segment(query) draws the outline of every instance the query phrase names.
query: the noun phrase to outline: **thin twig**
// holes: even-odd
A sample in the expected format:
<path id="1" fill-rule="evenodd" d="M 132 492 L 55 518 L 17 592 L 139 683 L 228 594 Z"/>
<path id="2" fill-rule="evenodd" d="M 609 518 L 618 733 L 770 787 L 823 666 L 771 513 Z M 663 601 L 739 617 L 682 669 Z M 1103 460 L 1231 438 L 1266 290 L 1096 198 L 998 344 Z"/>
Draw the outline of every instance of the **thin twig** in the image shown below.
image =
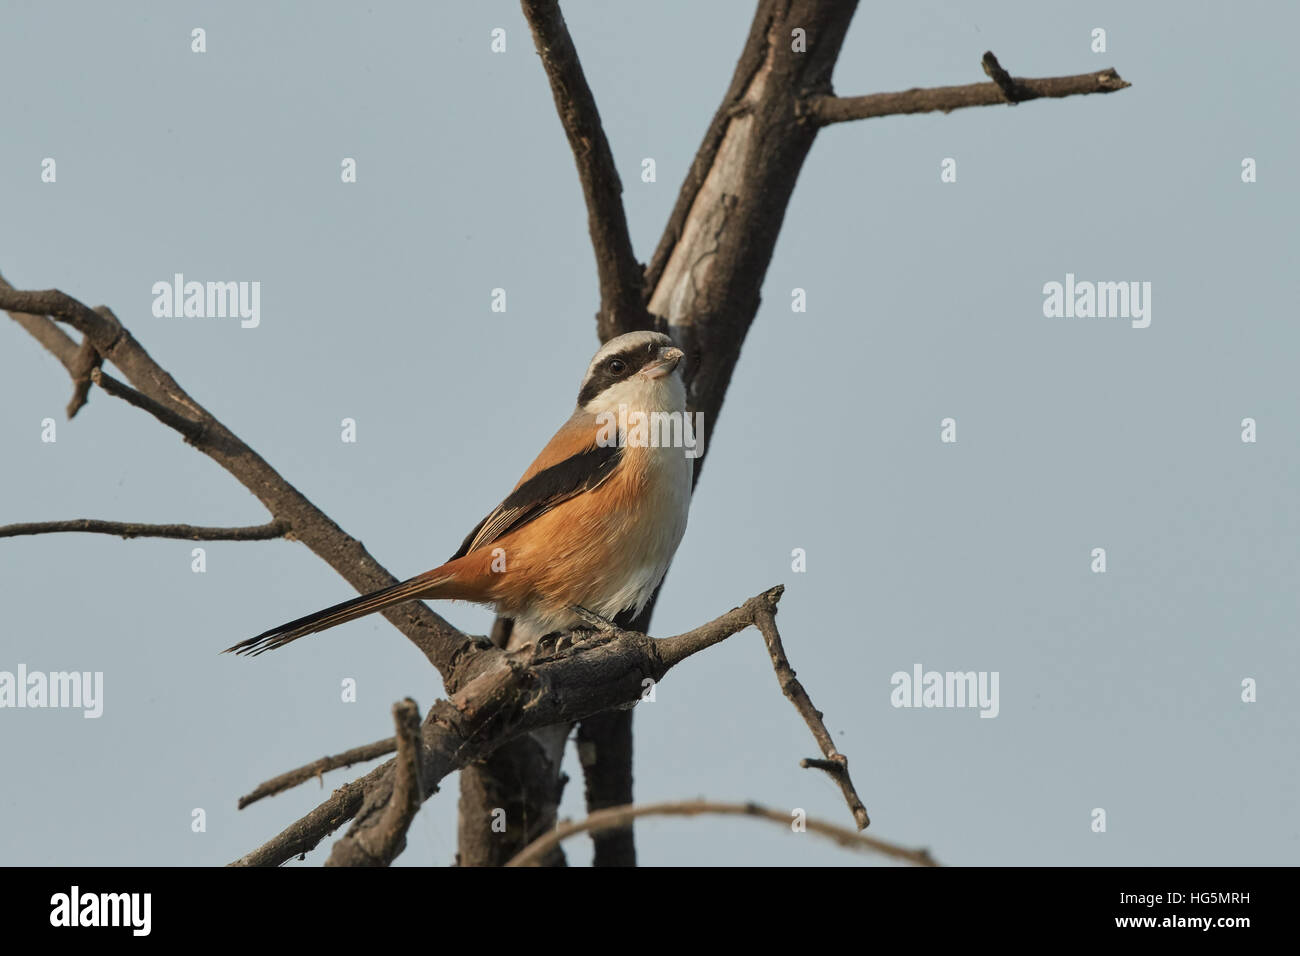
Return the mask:
<path id="1" fill-rule="evenodd" d="M 184 524 L 150 524 L 87 519 L 71 519 L 58 521 L 18 523 L 0 526 L 0 538 L 51 533 L 79 532 L 115 535 L 124 538 L 138 538 L 143 537 L 215 541 L 262 541 L 284 537 L 290 527 L 287 521 L 275 520 L 262 525 L 238 527 L 209 527 Z"/>
<path id="2" fill-rule="evenodd" d="M 986 51 L 982 59 L 981 64 L 984 71 L 997 85 L 1010 105 L 1015 105 L 1023 100 L 1025 91 L 1017 83 L 1001 66 L 996 57 L 991 51 Z"/>
<path id="3" fill-rule="evenodd" d="M 823 721 L 823 714 L 813 704 L 788 661 L 775 620 L 775 607 L 760 609 L 755 618 L 755 624 L 763 635 L 781 689 L 807 723 L 822 750 L 828 765 L 815 765 L 829 773 L 839 786 L 857 825 L 859 830 L 866 828 L 870 822 L 866 808 L 856 792 L 848 772 L 848 759 L 835 748 L 832 738 Z M 805 760 L 801 766 L 815 766 Z"/>
<path id="4" fill-rule="evenodd" d="M 750 599 L 740 606 L 706 624 L 679 635 L 661 639 L 655 642 L 659 656 L 669 668 L 690 656 L 729 637 L 733 634 L 755 624 L 760 612 L 775 609 L 784 592 L 784 585 L 778 585 Z"/>
<path id="5" fill-rule="evenodd" d="M 397 747 L 396 737 L 391 737 L 354 748 L 337 755 L 321 758 L 309 764 L 279 775 L 261 784 L 238 801 L 238 809 L 242 809 L 263 798 L 277 794 L 312 779 L 319 779 L 323 787 L 323 773 L 369 761 L 393 752 Z"/>
<path id="6" fill-rule="evenodd" d="M 72 419 L 88 400 L 93 373 L 97 372 L 104 359 L 95 349 L 89 338 L 84 338 L 79 348 L 70 372 L 74 386 L 74 392 L 66 408 L 67 419 Z"/>
<path id="7" fill-rule="evenodd" d="M 1004 105 L 1009 101 L 1006 92 L 996 81 L 958 86 L 923 88 L 853 97 L 826 95 L 813 97 L 805 107 L 807 113 L 821 125 L 878 117 L 940 111 L 947 113 L 957 109 L 980 106 Z M 1041 98 L 1059 98 L 1077 95 L 1109 93 L 1130 87 L 1113 68 L 1093 73 L 1049 78 L 1010 78 L 1017 98 L 1011 102 L 1021 102 Z"/>
<path id="8" fill-rule="evenodd" d="M 236 867 L 274 867 L 305 854 L 316 847 L 322 839 L 353 818 L 361 808 L 369 788 L 388 773 L 392 762 L 387 762 L 360 779 L 344 784 L 313 810 L 281 831 L 278 835 L 229 865 Z"/>
<path id="9" fill-rule="evenodd" d="M 194 443 L 204 433 L 205 423 L 185 417 L 97 368 L 91 371 L 90 378 L 106 392 L 150 414 L 162 423 L 182 434 L 188 442 Z"/>
<path id="10" fill-rule="evenodd" d="M 820 769 L 833 774 L 840 774 L 843 770 L 843 766 L 841 763 L 831 760 L 819 758 L 805 758 L 800 761 L 800 767 L 807 769 Z"/>
<path id="11" fill-rule="evenodd" d="M 749 816 L 769 820 L 789 828 L 795 821 L 794 815 L 769 809 L 753 803 L 733 804 L 704 801 L 685 801 L 610 808 L 595 812 L 582 821 L 561 823 L 554 831 L 535 840 L 506 865 L 512 867 L 537 865 L 544 855 L 564 840 L 579 833 L 627 827 L 634 818 L 646 816 L 691 816 L 706 814 Z M 859 851 L 878 853 L 920 866 L 939 866 L 927 849 L 911 849 L 861 834 L 839 826 L 808 817 L 804 822 L 806 830 L 831 839 L 842 846 Z"/>

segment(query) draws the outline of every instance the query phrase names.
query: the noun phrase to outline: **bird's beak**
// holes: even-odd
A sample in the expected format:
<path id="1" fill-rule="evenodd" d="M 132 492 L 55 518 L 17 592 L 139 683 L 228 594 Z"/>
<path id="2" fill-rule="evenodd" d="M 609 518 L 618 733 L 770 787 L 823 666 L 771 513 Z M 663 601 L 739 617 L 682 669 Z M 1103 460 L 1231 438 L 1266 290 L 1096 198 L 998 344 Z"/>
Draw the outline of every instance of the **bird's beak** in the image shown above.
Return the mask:
<path id="1" fill-rule="evenodd" d="M 681 349 L 674 347 L 665 347 L 659 350 L 657 361 L 644 367 L 640 374 L 648 379 L 656 379 L 664 377 L 672 373 L 682 359 L 684 354 Z"/>

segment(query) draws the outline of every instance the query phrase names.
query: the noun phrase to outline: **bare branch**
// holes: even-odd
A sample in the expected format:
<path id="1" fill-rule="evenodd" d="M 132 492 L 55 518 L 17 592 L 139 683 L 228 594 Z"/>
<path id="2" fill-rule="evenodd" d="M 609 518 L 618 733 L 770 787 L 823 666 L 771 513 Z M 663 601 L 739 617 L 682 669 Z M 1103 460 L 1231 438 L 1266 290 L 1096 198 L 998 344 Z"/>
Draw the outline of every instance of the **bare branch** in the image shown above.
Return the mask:
<path id="1" fill-rule="evenodd" d="M 418 707 L 413 699 L 407 698 L 393 706 L 396 747 L 395 769 L 391 775 L 393 782 L 392 791 L 376 826 L 360 831 L 353 840 L 339 840 L 325 866 L 387 866 L 405 848 L 407 831 L 426 796 L 421 785 L 420 772 L 421 727 Z"/>
<path id="2" fill-rule="evenodd" d="M 20 291 L 5 283 L 0 288 L 0 306 L 8 311 L 50 316 L 67 323 L 83 333 L 100 355 L 107 357 L 120 340 L 124 331 L 112 316 L 103 312 L 97 312 L 75 299 L 58 290 Z"/>
<path id="3" fill-rule="evenodd" d="M 711 622 L 677 636 L 657 640 L 657 652 L 666 669 L 676 665 L 688 657 L 724 640 L 737 632 L 757 623 L 761 614 L 774 611 L 784 592 L 784 585 L 779 585 L 754 597 Z M 620 634 L 631 634 L 620 630 Z"/>
<path id="4" fill-rule="evenodd" d="M 593 813 L 583 821 L 562 823 L 552 832 L 537 839 L 506 865 L 514 867 L 536 865 L 543 856 L 564 840 L 579 833 L 627 827 L 633 819 L 645 816 L 693 816 L 703 814 L 752 816 L 788 827 L 794 822 L 791 814 L 765 808 L 754 803 L 732 804 L 703 801 L 686 801 L 610 808 Z M 831 839 L 842 846 L 859 851 L 878 853 L 920 866 L 939 866 L 927 849 L 911 849 L 871 837 L 825 822 L 810 818 L 805 821 L 806 830 Z"/>
<path id="5" fill-rule="evenodd" d="M 577 732 L 577 751 L 584 778 L 584 792 L 586 807 L 589 813 L 632 802 L 633 710 L 616 710 L 593 716 L 581 722 Z M 631 828 L 601 831 L 593 834 L 593 867 L 628 867 L 636 865 L 636 850 Z"/>
<path id="6" fill-rule="evenodd" d="M 1011 78 L 993 59 L 990 66 L 986 53 L 985 70 L 997 78 L 994 82 L 945 87 L 915 88 L 906 91 L 851 97 L 823 95 L 812 98 L 804 109 L 821 126 L 853 120 L 939 111 L 946 113 L 968 107 L 1013 104 L 1041 98 L 1061 98 L 1069 96 L 1115 92 L 1131 86 L 1111 68 L 1092 73 L 1048 78 Z"/>
<path id="7" fill-rule="evenodd" d="M 832 760 L 819 758 L 805 758 L 800 761 L 800 767 L 807 769 L 820 769 L 836 775 L 842 771 L 842 764 Z"/>
<path id="8" fill-rule="evenodd" d="M 617 629 L 575 641 L 571 637 L 519 651 L 485 650 L 466 661 L 467 673 L 457 675 L 458 690 L 449 699 L 436 702 L 424 721 L 420 751 L 420 776 L 428 792 L 451 773 L 496 751 L 502 744 L 541 728 L 573 723 L 598 713 L 633 705 L 641 699 L 645 677 L 658 682 L 676 664 L 754 623 L 757 613 L 775 607 L 784 588 L 774 587 L 713 621 L 676 637 L 656 640 L 639 633 Z M 376 859 L 367 831 L 383 826 L 394 787 L 393 760 L 368 773 L 353 789 L 340 789 L 315 810 L 233 865 L 277 865 L 313 846 L 351 816 L 355 822 L 338 844 L 363 842 L 362 848 L 336 847 L 332 855 L 338 860 Z"/>
<path id="9" fill-rule="evenodd" d="M 149 524 L 86 519 L 71 519 L 59 521 L 18 523 L 0 526 L 0 538 L 51 533 L 78 532 L 115 535 L 124 538 L 146 537 L 214 541 L 260 541 L 284 537 L 289 530 L 288 522 L 277 520 L 261 525 L 240 527 L 208 527 L 183 524 Z"/>
<path id="10" fill-rule="evenodd" d="M 395 736 L 351 749 L 340 754 L 322 758 L 309 764 L 279 775 L 261 784 L 238 801 L 238 809 L 243 809 L 260 799 L 278 794 L 311 779 L 320 780 L 323 787 L 323 773 L 369 761 L 388 754 L 397 749 L 397 742 Z"/>
<path id="11" fill-rule="evenodd" d="M 329 798 L 309 813 L 292 824 L 275 837 L 230 865 L 237 867 L 261 867 L 278 866 L 315 848 L 323 838 L 333 832 L 357 814 L 363 805 L 367 790 L 392 769 L 389 761 L 361 779 L 343 785 L 334 791 Z"/>
<path id="12" fill-rule="evenodd" d="M 1013 105 L 1024 99 L 1025 90 L 1017 85 L 1016 81 L 1002 68 L 995 55 L 990 51 L 986 51 L 982 59 L 981 64 L 984 71 L 997 85 L 1008 102 Z"/>
<path id="13" fill-rule="evenodd" d="M 558 809 L 569 777 L 561 771 L 564 742 L 570 728 L 562 725 L 517 737 L 504 743 L 482 759 L 466 764 L 459 772 L 459 790 L 456 865 L 460 867 L 501 867 L 536 837 L 554 828 L 558 819 Z M 567 865 L 561 850 L 546 865 L 562 866 Z"/>
<path id="14" fill-rule="evenodd" d="M 108 309 L 94 310 L 58 290 L 19 291 L 0 278 L 0 309 L 4 309 L 75 374 L 80 347 L 44 317 L 49 315 L 78 329 L 102 358 L 113 363 L 125 374 L 130 387 L 93 368 L 90 377 L 105 390 L 145 410 L 185 436 L 192 445 L 218 463 L 263 503 L 275 521 L 287 522 L 294 536 L 362 593 L 394 584 L 398 580 L 380 565 L 360 542 L 346 533 L 237 436 L 186 393 L 167 371 L 161 368 Z M 445 681 L 450 679 L 455 663 L 475 652 L 474 642 L 421 602 L 409 602 L 381 612 L 437 666 Z"/>
<path id="15" fill-rule="evenodd" d="M 598 334 L 602 342 L 625 332 L 654 327 L 643 301 L 643 275 L 632 246 L 622 200 L 622 186 L 596 105 L 565 22 L 556 0 L 522 0 L 523 12 L 528 21 L 551 88 L 560 119 L 573 152 L 588 211 L 589 230 L 595 254 L 602 304 L 597 318 Z"/>
<path id="16" fill-rule="evenodd" d="M 10 310 L 9 314 L 14 321 L 23 328 L 58 360 L 75 380 L 77 359 L 81 346 L 53 321 L 46 316 Z M 0 291 L 12 290 L 11 286 L 0 275 Z"/>
<path id="17" fill-rule="evenodd" d="M 807 723 L 826 758 L 825 762 L 804 760 L 800 765 L 825 770 L 839 785 L 859 830 L 865 829 L 870 822 L 866 808 L 856 792 L 849 775 L 847 757 L 838 751 L 829 732 L 824 725 L 822 712 L 816 709 L 788 661 L 775 620 L 775 607 L 760 609 L 756 614 L 755 623 L 765 640 L 781 689 Z"/>
<path id="18" fill-rule="evenodd" d="M 81 343 L 72 366 L 69 370 L 74 382 L 74 393 L 66 408 L 67 419 L 72 419 L 88 400 L 92 374 L 97 371 L 104 360 L 87 338 Z"/>
<path id="19" fill-rule="evenodd" d="M 205 429 L 204 423 L 174 411 L 96 368 L 91 373 L 91 379 L 108 393 L 123 400 L 155 417 L 158 421 L 180 433 L 191 445 L 201 437 Z"/>
<path id="20" fill-rule="evenodd" d="M 465 682 L 450 701 L 438 701 L 431 710 L 422 730 L 422 779 L 436 783 L 454 771 L 490 753 L 506 742 L 540 728 L 581 720 L 592 715 L 636 703 L 641 698 L 643 678 L 659 681 L 674 665 L 751 625 L 775 632 L 772 617 L 784 589 L 778 585 L 709 623 L 675 637 L 658 640 L 616 627 L 572 644 L 569 638 L 524 652 L 485 651 L 477 660 L 487 662 L 477 676 Z M 373 847 L 393 847 L 392 838 L 368 835 L 374 830 L 390 834 L 393 810 L 390 804 L 396 794 L 401 808 L 406 806 L 388 763 L 365 778 L 365 796 L 351 829 L 336 845 L 331 857 L 336 863 L 391 861 Z M 325 813 L 322 806 L 313 822 L 311 815 L 290 828 L 298 839 L 289 841 L 283 834 L 267 845 L 281 848 L 269 853 L 264 848 L 246 857 L 277 864 L 285 846 L 298 847 L 305 827 L 313 827 L 316 841 L 337 824 L 337 813 Z M 609 828 L 627 827 L 631 818 L 619 817 Z M 337 794 L 326 804 L 336 808 L 341 802 Z M 816 726 L 829 738 L 817 715 Z M 789 681 L 781 681 L 789 696 Z"/>

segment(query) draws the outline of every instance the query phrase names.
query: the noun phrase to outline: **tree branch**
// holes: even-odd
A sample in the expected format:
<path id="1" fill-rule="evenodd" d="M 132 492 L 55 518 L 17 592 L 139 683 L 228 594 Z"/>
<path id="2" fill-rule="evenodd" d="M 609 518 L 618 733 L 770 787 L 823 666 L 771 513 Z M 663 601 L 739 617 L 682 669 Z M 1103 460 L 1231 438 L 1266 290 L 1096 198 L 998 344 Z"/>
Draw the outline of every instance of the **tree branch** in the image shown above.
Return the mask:
<path id="1" fill-rule="evenodd" d="M 9 313 L 12 319 L 50 352 L 63 365 L 75 382 L 77 377 L 77 358 L 82 346 L 76 342 L 61 328 L 47 316 L 11 310 Z M 0 275 L 0 291 L 11 291 L 12 287 Z"/>
<path id="2" fill-rule="evenodd" d="M 679 635 L 661 639 L 656 642 L 658 656 L 663 662 L 666 671 L 692 655 L 724 640 L 740 630 L 756 624 L 761 614 L 774 612 L 784 592 L 784 585 L 778 585 L 748 600 L 742 605 L 706 624 Z M 623 636 L 634 632 L 616 631 Z"/>
<path id="3" fill-rule="evenodd" d="M 92 374 L 97 371 L 103 360 L 88 340 L 82 341 L 69 372 L 73 377 L 74 393 L 66 408 L 67 419 L 72 419 L 88 400 Z"/>
<path id="4" fill-rule="evenodd" d="M 276 521 L 287 522 L 292 538 L 305 544 L 361 593 L 394 584 L 398 580 L 380 565 L 358 541 L 347 534 L 238 437 L 187 394 L 108 310 L 96 311 L 58 290 L 18 291 L 0 277 L 0 307 L 51 351 L 75 377 L 81 347 L 44 318 L 50 316 L 79 330 L 100 356 L 119 367 L 132 388 L 93 368 L 90 376 L 107 391 L 145 410 L 186 437 L 191 444 L 218 463 L 260 500 Z M 474 654 L 474 642 L 421 602 L 412 602 L 384 610 L 383 615 L 416 645 L 447 680 L 461 657 Z"/>
<path id="5" fill-rule="evenodd" d="M 420 778 L 429 792 L 449 774 L 496 751 L 503 744 L 541 728 L 578 721 L 598 713 L 635 705 L 641 698 L 645 677 L 659 682 L 674 665 L 753 624 L 759 611 L 775 607 L 783 590 L 779 585 L 708 623 L 683 634 L 660 640 L 621 629 L 534 646 L 524 651 L 485 650 L 470 660 L 472 674 L 458 674 L 456 693 L 432 706 L 422 728 L 419 764 Z M 376 844 L 395 852 L 392 844 L 367 835 L 375 827 L 386 828 L 386 811 L 394 792 L 394 761 L 388 761 L 355 783 L 335 791 L 323 804 L 232 865 L 278 865 L 313 847 L 349 817 L 355 822 L 338 844 L 360 843 L 360 847 L 335 847 L 331 858 L 386 863 L 392 858 L 376 851 Z"/>
<path id="6" fill-rule="evenodd" d="M 201 438 L 206 428 L 205 423 L 176 412 L 105 373 L 98 368 L 91 371 L 91 380 L 109 394 L 119 398 L 155 417 L 158 421 L 181 434 L 187 443 L 193 444 Z"/>
<path id="7" fill-rule="evenodd" d="M 1002 68 L 995 55 L 990 51 L 986 51 L 982 58 L 981 64 L 984 71 L 999 87 L 1008 103 L 1014 105 L 1024 99 L 1026 90 L 1022 87 Z"/>
<path id="8" fill-rule="evenodd" d="M 837 750 L 830 734 L 823 722 L 823 714 L 813 704 L 788 661 L 775 620 L 775 608 L 760 608 L 755 615 L 755 623 L 763 636 L 783 693 L 792 702 L 811 730 L 825 757 L 825 761 L 801 761 L 803 767 L 816 767 L 827 772 L 839 785 L 859 830 L 865 829 L 870 822 L 866 808 L 856 792 L 849 775 L 847 758 Z"/>
<path id="9" fill-rule="evenodd" d="M 261 784 L 238 801 L 238 809 L 243 809 L 255 802 L 266 797 L 276 795 L 311 779 L 320 779 L 323 787 L 323 773 L 369 761 L 393 752 L 397 747 L 396 737 L 391 737 L 352 749 L 334 756 L 324 757 L 309 764 L 279 775 Z"/>
<path id="10" fill-rule="evenodd" d="M 59 521 L 17 523 L 0 526 L 0 537 L 11 537 L 49 533 L 78 532 L 115 535 L 124 538 L 146 537 L 216 541 L 260 541 L 284 537 L 290 529 L 287 522 L 275 520 L 262 525 L 239 527 L 208 527 L 183 524 L 149 524 L 86 519 L 72 519 Z"/>
<path id="11" fill-rule="evenodd" d="M 353 818 L 363 806 L 367 792 L 391 772 L 392 762 L 387 762 L 359 780 L 344 784 L 333 792 L 328 799 L 260 847 L 229 865 L 236 867 L 274 867 L 305 854 L 316 847 L 322 839 Z"/>
<path id="12" fill-rule="evenodd" d="M 1042 98 L 1061 98 L 1069 96 L 1115 92 L 1131 86 L 1111 68 L 1092 73 L 1048 78 L 1011 78 L 997 63 L 991 53 L 985 53 L 984 68 L 996 81 L 958 86 L 923 88 L 853 97 L 822 95 L 811 98 L 803 109 L 818 125 L 826 125 L 860 119 L 941 111 L 945 113 L 968 107 L 1012 104 Z"/>
<path id="13" fill-rule="evenodd" d="M 507 741 L 482 759 L 468 764 L 460 770 L 456 865 L 460 867 L 498 867 L 503 865 L 537 836 L 555 827 L 563 791 L 569 780 L 559 767 L 564 753 L 560 735 L 567 735 L 567 727 L 560 726 L 535 734 L 526 734 Z M 557 852 L 546 863 L 550 866 L 567 866 L 562 852 Z"/>
<path id="14" fill-rule="evenodd" d="M 359 833 L 355 839 L 338 841 L 326 866 L 386 866 L 405 848 L 407 831 L 426 796 L 421 785 L 420 768 L 421 727 L 418 707 L 413 699 L 407 698 L 393 706 L 397 755 L 394 764 L 392 792 L 376 825 Z"/>
<path id="15" fill-rule="evenodd" d="M 633 710 L 616 710 L 593 716 L 581 722 L 577 734 L 577 751 L 584 778 L 584 796 L 588 813 L 632 802 L 633 764 Z M 630 867 L 636 865 L 636 852 L 632 829 L 628 828 L 604 830 L 593 833 L 593 867 Z"/>
<path id="16" fill-rule="evenodd" d="M 688 801 L 617 807 L 598 811 L 582 821 L 561 823 L 554 831 L 539 838 L 506 865 L 513 867 L 537 865 L 540 858 L 566 839 L 579 833 L 627 827 L 633 819 L 645 816 L 691 816 L 706 814 L 750 816 L 771 821 L 788 828 L 795 821 L 791 814 L 765 808 L 754 803 L 732 804 L 703 801 Z M 906 848 L 808 817 L 805 822 L 807 831 L 832 839 L 841 846 L 860 851 L 878 853 L 920 866 L 939 866 L 927 850 Z"/>
<path id="17" fill-rule="evenodd" d="M 595 255 L 602 303 L 597 317 L 598 333 L 602 342 L 628 331 L 654 327 L 643 302 L 643 272 L 633 250 L 621 197 L 622 186 L 593 95 L 588 85 L 561 11 L 556 0 L 522 0 L 523 12 L 529 24 L 551 88 L 558 113 L 573 153 L 588 212 L 588 224 Z"/>

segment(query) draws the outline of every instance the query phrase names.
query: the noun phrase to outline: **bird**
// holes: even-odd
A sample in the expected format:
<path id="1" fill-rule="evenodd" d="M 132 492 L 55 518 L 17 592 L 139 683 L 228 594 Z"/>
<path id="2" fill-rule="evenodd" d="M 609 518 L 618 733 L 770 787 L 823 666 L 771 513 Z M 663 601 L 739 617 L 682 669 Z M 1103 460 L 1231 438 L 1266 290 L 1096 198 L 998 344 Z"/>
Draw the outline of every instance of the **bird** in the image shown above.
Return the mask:
<path id="1" fill-rule="evenodd" d="M 692 490 L 694 456 L 685 445 L 691 442 L 682 364 L 683 353 L 665 333 L 638 330 L 612 338 L 595 353 L 582 380 L 575 409 L 534 460 L 505 499 L 469 532 L 457 551 L 445 563 L 406 580 L 301 617 L 228 647 L 225 652 L 252 656 L 401 603 L 418 600 L 460 600 L 493 606 L 500 617 L 512 619 L 511 645 L 563 631 L 602 627 L 624 612 L 640 613 L 658 587 L 685 533 Z M 683 442 L 661 441 L 664 432 L 626 426 L 664 413 L 681 416 Z"/>

